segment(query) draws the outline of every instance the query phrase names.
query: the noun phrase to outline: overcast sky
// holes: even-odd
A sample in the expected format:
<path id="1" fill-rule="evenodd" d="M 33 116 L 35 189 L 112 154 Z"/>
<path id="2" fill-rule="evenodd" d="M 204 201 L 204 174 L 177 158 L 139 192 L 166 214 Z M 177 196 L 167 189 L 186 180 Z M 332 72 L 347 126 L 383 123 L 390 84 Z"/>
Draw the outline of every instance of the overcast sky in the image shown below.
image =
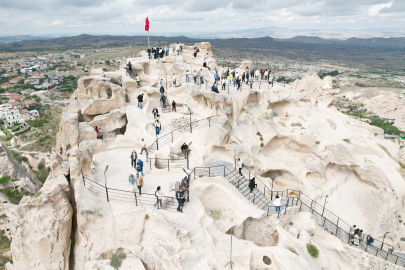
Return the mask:
<path id="1" fill-rule="evenodd" d="M 144 25 L 145 17 L 149 14 L 151 36 L 155 33 L 184 33 L 234 30 L 275 26 L 293 29 L 356 29 L 405 28 L 405 0 L 395 0 L 388 2 L 384 0 L 252 0 L 227 1 L 223 0 L 174 0 L 170 1 L 158 0 L 0 0 L 0 35 L 15 35 L 24 34 L 35 35 L 58 34 L 119 34 L 134 35 L 144 33 Z"/>

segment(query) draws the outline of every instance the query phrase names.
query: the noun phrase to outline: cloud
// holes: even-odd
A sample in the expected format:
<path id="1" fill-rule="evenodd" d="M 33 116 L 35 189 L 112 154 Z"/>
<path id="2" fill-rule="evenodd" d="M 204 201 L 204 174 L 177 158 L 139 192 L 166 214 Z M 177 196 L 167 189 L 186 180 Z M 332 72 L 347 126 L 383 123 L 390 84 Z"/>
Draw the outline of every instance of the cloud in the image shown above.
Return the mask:
<path id="1" fill-rule="evenodd" d="M 371 16 L 377 16 L 381 10 L 385 8 L 389 8 L 391 7 L 393 3 L 391 2 L 387 3 L 374 5 L 372 7 L 368 9 L 368 15 Z"/>
<path id="2" fill-rule="evenodd" d="M 151 31 L 185 33 L 204 31 L 203 32 L 268 27 L 273 25 L 281 27 L 308 29 L 312 27 L 318 28 L 357 27 L 361 28 L 388 27 L 402 25 L 402 19 L 405 15 L 405 0 L 397 0 L 351 0 L 257 0 L 253 1 L 241 0 L 232 1 L 222 0 L 173 0 L 169 2 L 165 0 L 22 0 L 15 1 L 6 0 L 0 0 L 0 35 L 29 34 L 36 35 L 44 33 L 72 33 L 71 31 L 112 34 L 127 33 L 143 33 L 144 19 L 148 14 L 151 22 Z"/>

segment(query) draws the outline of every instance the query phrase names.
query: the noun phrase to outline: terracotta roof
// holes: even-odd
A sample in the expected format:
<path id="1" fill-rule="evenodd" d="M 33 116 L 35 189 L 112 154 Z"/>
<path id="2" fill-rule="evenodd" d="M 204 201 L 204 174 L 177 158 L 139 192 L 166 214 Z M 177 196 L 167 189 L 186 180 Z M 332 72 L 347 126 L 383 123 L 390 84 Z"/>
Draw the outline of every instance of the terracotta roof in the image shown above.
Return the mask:
<path id="1" fill-rule="evenodd" d="M 10 103 L 11 106 L 15 106 L 20 105 L 20 102 L 14 102 Z"/>
<path id="2" fill-rule="evenodd" d="M 23 110 L 19 110 L 20 114 L 28 113 L 28 110 L 26 109 L 21 109 Z"/>
<path id="3" fill-rule="evenodd" d="M 22 96 L 18 95 L 12 95 L 14 96 L 10 96 L 9 99 L 12 100 L 17 100 L 22 98 Z"/>
<path id="4" fill-rule="evenodd" d="M 17 76 L 19 77 L 16 77 L 10 80 L 10 82 L 12 82 L 16 81 L 17 82 L 21 80 L 22 78 L 22 76 Z"/>
<path id="5" fill-rule="evenodd" d="M 28 105 L 35 104 L 36 103 L 35 100 L 26 100 L 24 103 Z"/>

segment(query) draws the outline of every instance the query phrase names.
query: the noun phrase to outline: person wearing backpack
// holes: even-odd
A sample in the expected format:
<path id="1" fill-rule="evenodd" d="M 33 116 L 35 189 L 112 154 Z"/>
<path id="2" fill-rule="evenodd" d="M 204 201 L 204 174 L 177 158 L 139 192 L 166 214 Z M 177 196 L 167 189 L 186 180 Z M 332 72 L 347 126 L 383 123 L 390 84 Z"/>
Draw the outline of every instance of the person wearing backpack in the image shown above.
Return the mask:
<path id="1" fill-rule="evenodd" d="M 164 86 L 160 87 L 160 92 L 161 96 L 160 101 L 162 101 L 165 91 L 164 87 L 162 87 Z"/>
<path id="2" fill-rule="evenodd" d="M 154 119 L 156 119 L 156 117 L 158 114 L 158 110 L 156 107 L 152 110 L 153 116 L 154 114 Z"/>
<path id="3" fill-rule="evenodd" d="M 252 193 L 254 188 L 258 186 L 257 185 L 255 182 L 255 177 L 251 179 L 250 178 L 249 183 L 250 193 Z"/>
<path id="4" fill-rule="evenodd" d="M 173 111 L 176 112 L 176 103 L 173 99 L 172 106 L 172 113 Z"/>
<path id="5" fill-rule="evenodd" d="M 140 158 L 137 163 L 137 174 L 141 173 L 142 175 L 143 176 L 144 176 L 143 171 L 143 162 Z"/>
<path id="6" fill-rule="evenodd" d="M 159 202 L 160 204 L 160 208 L 164 209 L 163 208 L 162 204 L 163 194 L 161 191 L 161 187 L 159 186 L 158 186 L 156 191 L 155 192 L 155 196 L 157 201 L 156 202 L 154 205 L 155 208 L 156 206 L 158 210 L 159 208 Z"/>
<path id="7" fill-rule="evenodd" d="M 176 193 L 176 198 L 178 202 L 178 206 L 177 211 L 182 213 L 182 209 L 184 200 L 184 192 L 183 194 L 182 189 L 179 189 Z"/>
<path id="8" fill-rule="evenodd" d="M 131 192 L 134 192 L 134 188 L 135 178 L 133 174 L 131 174 L 130 173 L 129 178 L 128 180 L 131 185 Z"/>
<path id="9" fill-rule="evenodd" d="M 166 102 L 167 99 L 167 96 L 164 95 L 162 99 L 162 104 L 163 108 L 167 108 L 166 107 L 167 100 Z"/>

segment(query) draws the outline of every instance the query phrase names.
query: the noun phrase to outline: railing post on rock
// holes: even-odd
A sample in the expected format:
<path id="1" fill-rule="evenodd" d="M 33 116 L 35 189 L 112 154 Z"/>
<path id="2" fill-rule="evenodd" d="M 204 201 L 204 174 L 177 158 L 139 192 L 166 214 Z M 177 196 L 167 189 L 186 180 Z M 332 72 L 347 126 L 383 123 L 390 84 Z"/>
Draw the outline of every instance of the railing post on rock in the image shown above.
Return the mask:
<path id="1" fill-rule="evenodd" d="M 138 207 L 137 201 L 137 197 L 136 192 L 134 192 L 135 196 L 136 207 L 137 205 Z"/>

